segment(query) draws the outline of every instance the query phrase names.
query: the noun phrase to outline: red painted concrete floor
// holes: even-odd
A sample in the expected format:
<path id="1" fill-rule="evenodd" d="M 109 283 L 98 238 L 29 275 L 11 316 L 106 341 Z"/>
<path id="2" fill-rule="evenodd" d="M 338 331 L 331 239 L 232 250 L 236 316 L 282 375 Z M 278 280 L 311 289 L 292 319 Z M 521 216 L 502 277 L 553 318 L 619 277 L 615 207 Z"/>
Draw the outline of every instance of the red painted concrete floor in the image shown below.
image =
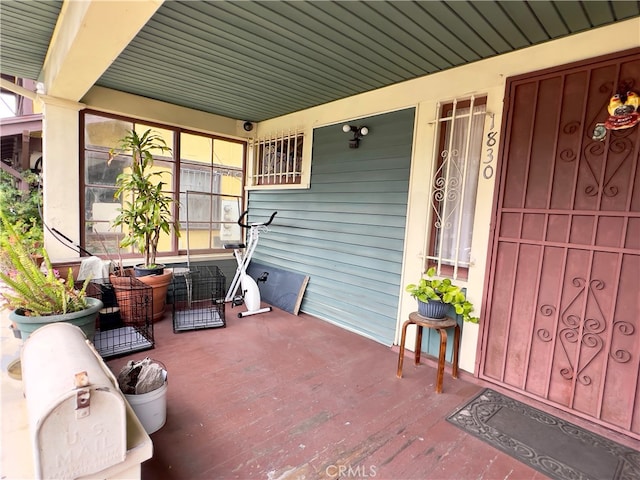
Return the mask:
<path id="1" fill-rule="evenodd" d="M 193 479 L 370 479 L 542 479 L 546 477 L 446 422 L 445 417 L 481 389 L 478 385 L 450 377 L 449 369 L 445 374 L 443 394 L 434 393 L 435 369 L 427 365 L 414 366 L 411 358 L 405 361 L 403 379 L 396 378 L 397 353 L 387 347 L 308 315 L 293 316 L 278 310 L 266 314 L 238 319 L 235 314 L 241 309 L 227 309 L 227 328 L 173 333 L 170 314 L 155 325 L 156 349 L 109 361 L 109 366 L 117 373 L 127 360 L 149 356 L 164 363 L 168 369 L 167 420 L 165 426 L 151 436 L 155 455 L 141 467 L 144 480 Z"/>

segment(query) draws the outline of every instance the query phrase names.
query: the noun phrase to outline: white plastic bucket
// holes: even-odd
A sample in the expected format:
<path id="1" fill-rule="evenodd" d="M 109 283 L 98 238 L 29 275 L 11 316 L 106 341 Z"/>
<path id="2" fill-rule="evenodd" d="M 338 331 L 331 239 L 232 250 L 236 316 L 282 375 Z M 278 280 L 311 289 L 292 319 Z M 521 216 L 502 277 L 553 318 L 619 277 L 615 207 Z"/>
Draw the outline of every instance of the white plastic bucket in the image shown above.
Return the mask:
<path id="1" fill-rule="evenodd" d="M 161 387 L 153 391 L 141 394 L 125 394 L 125 397 L 129 403 L 148 434 L 152 434 L 164 426 L 166 419 L 166 396 L 168 385 L 167 380 Z"/>

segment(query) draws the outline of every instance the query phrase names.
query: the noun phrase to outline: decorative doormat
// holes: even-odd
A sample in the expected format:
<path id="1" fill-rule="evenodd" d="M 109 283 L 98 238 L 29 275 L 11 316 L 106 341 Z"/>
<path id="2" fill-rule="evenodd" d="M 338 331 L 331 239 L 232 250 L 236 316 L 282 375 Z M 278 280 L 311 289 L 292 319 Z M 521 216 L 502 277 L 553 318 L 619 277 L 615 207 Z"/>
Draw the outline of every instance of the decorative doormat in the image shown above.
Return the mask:
<path id="1" fill-rule="evenodd" d="M 558 418 L 500 394 L 490 389 L 486 389 L 446 418 L 448 421 L 474 436 L 486 442 L 553 479 L 564 480 L 640 480 L 640 452 L 624 446 Z"/>

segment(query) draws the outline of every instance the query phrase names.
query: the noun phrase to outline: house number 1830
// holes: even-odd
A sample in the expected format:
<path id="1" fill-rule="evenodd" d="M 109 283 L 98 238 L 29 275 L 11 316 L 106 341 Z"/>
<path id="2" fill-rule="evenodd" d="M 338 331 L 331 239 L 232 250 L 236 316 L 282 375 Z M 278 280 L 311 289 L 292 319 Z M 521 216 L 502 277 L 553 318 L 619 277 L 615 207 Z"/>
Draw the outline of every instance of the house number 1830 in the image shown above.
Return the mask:
<path id="1" fill-rule="evenodd" d="M 486 150 L 486 160 L 482 161 L 484 165 L 482 173 L 485 179 L 491 179 L 494 174 L 493 160 L 494 162 L 494 146 L 496 145 L 497 141 L 496 137 L 498 132 L 493 131 L 494 125 L 494 118 L 492 114 L 491 119 L 490 131 L 487 134 L 487 138 L 485 142 Z"/>

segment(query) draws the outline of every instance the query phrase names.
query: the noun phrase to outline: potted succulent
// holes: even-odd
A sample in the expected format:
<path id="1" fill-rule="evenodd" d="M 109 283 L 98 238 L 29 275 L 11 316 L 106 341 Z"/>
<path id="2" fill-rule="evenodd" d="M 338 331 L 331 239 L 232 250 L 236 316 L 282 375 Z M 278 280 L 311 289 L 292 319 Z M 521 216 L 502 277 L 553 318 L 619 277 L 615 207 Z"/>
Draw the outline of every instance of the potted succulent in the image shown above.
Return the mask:
<path id="1" fill-rule="evenodd" d="M 410 284 L 406 286 L 406 291 L 418 301 L 418 313 L 423 316 L 434 319 L 440 319 L 445 317 L 450 306 L 453 306 L 457 315 L 461 315 L 464 321 L 475 323 L 479 323 L 479 318 L 470 316 L 474 307 L 466 298 L 464 291 L 458 286 L 453 284 L 450 279 L 439 279 L 435 278 L 436 269 L 432 267 L 426 271 L 426 278 L 423 276 L 417 284 Z"/>
<path id="2" fill-rule="evenodd" d="M 9 314 L 10 319 L 21 332 L 21 336 L 24 340 L 36 329 L 49 323 L 63 321 L 79 326 L 88 339 L 94 341 L 96 316 L 103 305 L 101 300 L 85 296 L 89 280 L 88 278 L 80 289 L 76 288 L 70 268 L 66 279 L 60 277 L 53 268 L 46 250 L 42 250 L 46 272 L 41 270 L 24 245 L 24 239 L 14 228 L 5 216 L 0 214 L 1 221 L 4 233 L 0 238 L 2 249 L 3 269 L 0 273 L 0 279 L 7 285 L 0 292 L 5 307 L 14 310 Z"/>
<path id="3" fill-rule="evenodd" d="M 154 320 L 161 318 L 164 313 L 167 289 L 172 277 L 171 272 L 164 272 L 164 265 L 156 263 L 158 243 L 162 234 L 169 234 L 172 229 L 179 235 L 179 225 L 172 217 L 173 197 L 163 189 L 166 184 L 162 180 L 164 172 L 154 168 L 154 153 L 170 153 L 171 149 L 159 134 L 148 129 L 140 135 L 133 129 L 119 141 L 119 145 L 110 151 L 109 162 L 117 155 L 130 154 L 132 165 L 117 177 L 115 198 L 122 199 L 122 206 L 112 225 L 123 228 L 124 237 L 120 243 L 121 247 L 132 247 L 143 255 L 144 262 L 134 267 L 135 276 L 153 288 Z"/>

